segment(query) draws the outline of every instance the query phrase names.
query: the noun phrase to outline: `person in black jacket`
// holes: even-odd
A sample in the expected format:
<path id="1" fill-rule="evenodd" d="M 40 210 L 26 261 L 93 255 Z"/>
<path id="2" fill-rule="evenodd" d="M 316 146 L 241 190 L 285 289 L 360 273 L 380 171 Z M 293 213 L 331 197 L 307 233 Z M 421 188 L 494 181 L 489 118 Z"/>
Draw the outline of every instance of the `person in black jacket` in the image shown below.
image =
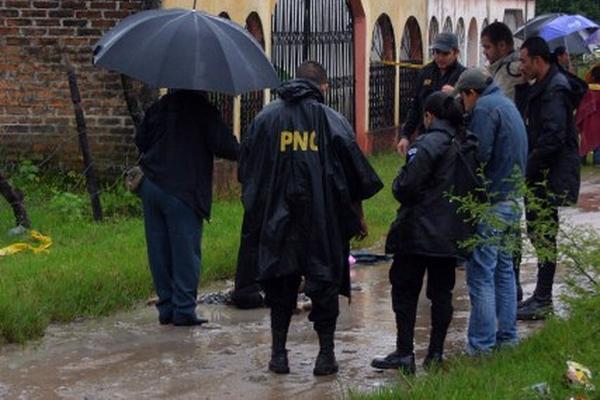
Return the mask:
<path id="1" fill-rule="evenodd" d="M 528 225 L 528 234 L 536 250 L 538 258 L 538 271 L 536 288 L 532 296 L 518 305 L 517 319 L 543 319 L 547 313 L 552 311 L 552 291 L 557 259 L 556 238 L 559 226 L 558 207 L 576 203 L 580 185 L 580 162 L 578 154 L 578 141 L 574 118 L 574 112 L 581 98 L 581 94 L 572 87 L 567 76 L 551 61 L 551 54 L 547 44 L 541 37 L 533 37 L 524 42 L 520 50 L 521 71 L 530 80 L 535 80 L 535 84 L 527 89 L 527 96 L 524 101 L 519 103 L 527 128 L 529 148 L 526 171 L 526 180 L 533 197 L 526 199 L 526 214 Z"/>
<path id="2" fill-rule="evenodd" d="M 459 51 L 458 40 L 455 34 L 449 33 L 439 33 L 431 47 L 434 60 L 423 68 L 420 73 L 415 89 L 414 95 L 404 124 L 402 128 L 397 147 L 398 152 L 402 155 L 406 155 L 407 150 L 412 139 L 425 131 L 423 124 L 423 106 L 425 101 L 428 96 L 436 91 L 442 90 L 448 93 L 452 91 L 454 85 L 465 68 L 465 67 L 458 62 Z"/>
<path id="3" fill-rule="evenodd" d="M 236 138 L 223 122 L 217 109 L 209 103 L 204 93 L 185 90 L 170 91 L 149 108 L 140 127 L 136 133 L 135 142 L 141 154 L 140 165 L 145 175 L 139 190 L 143 205 L 147 248 L 150 267 L 158 300 L 159 324 L 173 324 L 179 326 L 199 325 L 208 321 L 196 315 L 196 301 L 200 272 L 200 245 L 203 219 L 209 219 L 211 210 L 213 159 L 214 155 L 231 160 L 238 160 L 239 146 Z"/>
<path id="4" fill-rule="evenodd" d="M 318 335 L 320 348 L 313 371 L 314 375 L 327 375 L 337 373 L 338 367 L 334 352 L 334 336 L 339 309 L 338 294 L 350 296 L 349 263 L 349 241 L 353 236 L 366 235 L 367 231 L 362 214 L 361 202 L 377 193 L 383 185 L 356 143 L 353 131 L 347 120 L 340 114 L 323 104 L 323 92 L 328 86 L 326 72 L 320 64 L 308 60 L 298 67 L 295 79 L 284 83 L 277 91 L 280 99 L 266 106 L 253 121 L 242 143 L 238 174 L 242 187 L 242 197 L 244 216 L 236 282 L 236 287 L 241 288 L 258 281 L 265 288 L 267 304 L 271 307 L 272 352 L 268 370 L 281 374 L 289 373 L 286 343 L 291 316 L 296 304 L 299 285 L 303 276 L 306 282 L 304 292 L 312 299 L 312 307 L 309 317 Z"/>
<path id="5" fill-rule="evenodd" d="M 459 104 L 451 95 L 436 91 L 425 100 L 424 111 L 424 123 L 426 130 L 408 151 L 407 161 L 393 182 L 392 190 L 395 197 L 401 204 L 396 221 L 392 225 L 386 243 L 386 253 L 394 252 L 394 260 L 389 273 L 393 309 L 396 318 L 397 332 L 396 350 L 385 357 L 375 358 L 371 364 L 376 369 L 399 369 L 408 374 L 415 373 L 415 360 L 413 340 L 417 306 L 425 272 L 427 271 L 427 296 L 431 301 L 431 332 L 429 348 L 424 363 L 425 367 L 441 363 L 445 338 L 453 314 L 452 293 L 454 286 L 462 220 L 447 195 L 451 193 L 454 182 L 453 167 L 454 158 L 450 150 L 454 139 L 462 140 L 465 135 L 463 115 Z"/>

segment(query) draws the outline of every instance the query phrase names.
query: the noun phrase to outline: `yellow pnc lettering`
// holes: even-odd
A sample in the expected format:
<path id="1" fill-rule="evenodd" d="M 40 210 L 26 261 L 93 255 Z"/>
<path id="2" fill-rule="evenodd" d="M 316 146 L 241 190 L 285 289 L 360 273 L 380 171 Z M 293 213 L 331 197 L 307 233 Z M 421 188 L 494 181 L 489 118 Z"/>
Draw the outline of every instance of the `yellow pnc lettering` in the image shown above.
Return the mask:
<path id="1" fill-rule="evenodd" d="M 309 132 L 307 131 L 302 132 L 298 131 L 282 131 L 280 135 L 280 152 L 285 152 L 289 150 L 298 151 L 318 151 L 318 147 L 316 143 L 316 132 L 314 131 Z"/>
<path id="2" fill-rule="evenodd" d="M 293 136 L 292 132 L 288 131 L 283 131 L 281 132 L 280 145 L 280 152 L 285 152 L 288 145 L 292 144 L 293 140 Z"/>

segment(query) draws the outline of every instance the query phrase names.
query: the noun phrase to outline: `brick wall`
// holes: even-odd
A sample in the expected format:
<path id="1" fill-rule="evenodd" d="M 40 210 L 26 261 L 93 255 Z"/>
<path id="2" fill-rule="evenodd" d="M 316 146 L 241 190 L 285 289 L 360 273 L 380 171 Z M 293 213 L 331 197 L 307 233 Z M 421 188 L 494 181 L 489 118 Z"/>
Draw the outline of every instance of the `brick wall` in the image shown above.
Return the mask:
<path id="1" fill-rule="evenodd" d="M 0 161 L 7 162 L 28 159 L 70 169 L 82 169 L 75 122 L 63 57 L 67 57 L 76 69 L 93 157 L 100 171 L 117 170 L 135 161 L 136 152 L 131 143 L 133 123 L 128 113 L 119 76 L 92 65 L 92 47 L 100 37 L 120 20 L 142 8 L 140 0 L 0 0 Z"/>

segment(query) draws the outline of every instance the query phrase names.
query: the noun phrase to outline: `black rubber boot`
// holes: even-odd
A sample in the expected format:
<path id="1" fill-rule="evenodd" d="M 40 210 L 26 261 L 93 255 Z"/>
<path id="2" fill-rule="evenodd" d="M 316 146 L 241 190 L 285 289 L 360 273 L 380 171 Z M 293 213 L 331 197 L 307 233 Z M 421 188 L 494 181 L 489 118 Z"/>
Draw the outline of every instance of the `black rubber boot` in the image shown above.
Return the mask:
<path id="1" fill-rule="evenodd" d="M 547 316 L 553 312 L 552 291 L 554 277 L 556 268 L 556 264 L 553 262 L 546 262 L 542 264 L 538 264 L 538 270 L 536 288 L 532 296 L 519 304 L 517 311 L 517 320 L 544 320 Z"/>
<path id="2" fill-rule="evenodd" d="M 442 353 L 436 352 L 429 352 L 425 358 L 423 362 L 423 368 L 427 370 L 432 369 L 439 368 L 442 366 L 443 362 L 443 357 Z"/>
<path id="3" fill-rule="evenodd" d="M 320 350 L 318 354 L 313 372 L 314 375 L 319 376 L 331 375 L 337 373 L 339 368 L 335 357 L 334 348 L 334 333 L 318 333 L 319 342 L 320 346 Z"/>
<path id="4" fill-rule="evenodd" d="M 269 363 L 269 370 L 275 373 L 280 374 L 286 374 L 290 373 L 286 347 L 287 332 L 283 331 L 272 331 L 272 348 L 271 359 Z"/>
<path id="5" fill-rule="evenodd" d="M 552 314 L 553 310 L 553 305 L 551 297 L 540 297 L 535 293 L 531 297 L 519 304 L 517 311 L 517 320 L 544 320 L 548 315 Z"/>
<path id="6" fill-rule="evenodd" d="M 415 373 L 416 369 L 415 361 L 415 357 L 414 353 L 402 354 L 397 350 L 384 357 L 378 357 L 372 360 L 371 365 L 373 368 L 382 369 L 398 369 L 402 372 L 407 375 L 411 375 Z"/>

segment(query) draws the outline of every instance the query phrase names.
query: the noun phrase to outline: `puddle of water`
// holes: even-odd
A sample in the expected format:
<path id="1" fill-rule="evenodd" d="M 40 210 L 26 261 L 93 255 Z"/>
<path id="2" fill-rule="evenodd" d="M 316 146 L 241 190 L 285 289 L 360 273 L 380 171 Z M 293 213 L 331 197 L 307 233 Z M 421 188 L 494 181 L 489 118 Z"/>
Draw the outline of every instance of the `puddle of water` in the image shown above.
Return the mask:
<path id="1" fill-rule="evenodd" d="M 340 299 L 341 311 L 336 339 L 336 353 L 340 367 L 339 375 L 332 377 L 313 377 L 312 370 L 318 349 L 317 338 L 304 313 L 293 317 L 288 343 L 291 374 L 280 376 L 269 373 L 266 368 L 270 355 L 270 335 L 268 309 L 244 311 L 221 305 L 201 305 L 198 311 L 210 319 L 210 324 L 194 328 L 181 328 L 157 325 L 155 308 L 146 307 L 107 318 L 49 327 L 43 340 L 23 347 L 7 346 L 0 349 L 0 399 L 121 399 L 144 398 L 195 399 L 267 399 L 346 398 L 348 389 L 371 390 L 396 382 L 396 371 L 379 372 L 369 367 L 373 356 L 386 354 L 393 350 L 395 341 L 395 324 L 391 304 L 388 279 L 389 263 L 356 268 L 356 280 L 363 290 L 353 293 L 352 305 L 348 305 L 344 298 Z M 463 271 L 458 269 L 454 300 L 455 313 L 447 339 L 447 355 L 457 354 L 463 350 L 467 324 L 469 303 Z M 566 218 L 577 223 L 585 222 L 600 227 L 600 212 L 588 212 L 588 204 L 598 208 L 600 187 L 598 183 L 584 187 L 581 194 L 590 193 L 584 212 L 570 209 L 564 213 Z M 423 290 L 419 303 L 415 344 L 419 364 L 425 355 L 429 334 L 429 305 Z M 526 296 L 534 290 L 536 269 L 533 264 L 522 268 L 522 279 Z M 520 337 L 528 336 L 542 326 L 540 322 L 518 323 Z"/>

